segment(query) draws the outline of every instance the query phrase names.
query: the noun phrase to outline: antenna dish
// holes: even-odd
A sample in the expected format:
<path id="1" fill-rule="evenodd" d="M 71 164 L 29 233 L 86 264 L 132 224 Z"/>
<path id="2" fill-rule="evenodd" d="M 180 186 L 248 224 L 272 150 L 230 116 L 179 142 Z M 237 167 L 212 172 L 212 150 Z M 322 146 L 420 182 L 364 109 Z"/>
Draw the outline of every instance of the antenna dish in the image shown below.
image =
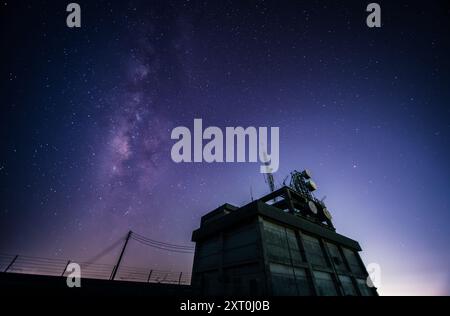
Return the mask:
<path id="1" fill-rule="evenodd" d="M 327 208 L 323 208 L 323 213 L 327 219 L 331 221 L 332 220 L 332 216 L 330 212 L 329 212 Z"/>
<path id="2" fill-rule="evenodd" d="M 317 190 L 317 186 L 315 182 L 311 180 L 310 180 L 306 182 L 306 185 L 309 191 L 312 191 L 310 192 Z"/>
<path id="3" fill-rule="evenodd" d="M 306 169 L 302 171 L 301 174 L 305 179 L 310 179 L 312 178 L 312 174 L 310 170 Z"/>
<path id="4" fill-rule="evenodd" d="M 314 202 L 310 201 L 308 202 L 308 206 L 311 212 L 316 215 L 318 214 L 318 210 L 317 207 Z"/>

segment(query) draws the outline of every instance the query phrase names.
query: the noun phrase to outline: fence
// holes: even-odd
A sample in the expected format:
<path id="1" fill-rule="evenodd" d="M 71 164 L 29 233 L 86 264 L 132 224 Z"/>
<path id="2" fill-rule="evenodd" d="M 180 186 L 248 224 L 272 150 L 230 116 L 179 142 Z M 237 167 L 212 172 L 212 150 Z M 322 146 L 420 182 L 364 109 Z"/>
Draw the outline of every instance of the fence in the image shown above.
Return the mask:
<path id="1" fill-rule="evenodd" d="M 4 254 L 0 254 L 0 271 L 7 273 L 17 273 L 41 275 L 58 276 L 65 277 L 68 273 L 66 269 L 69 263 L 74 262 L 81 266 L 81 278 L 104 279 L 110 279 L 115 266 L 113 265 L 75 261 L 59 259 L 55 259 L 17 255 Z M 154 283 L 181 284 L 190 285 L 191 273 L 182 272 L 165 271 L 141 267 L 133 267 L 120 265 L 114 279 L 128 281 Z"/>

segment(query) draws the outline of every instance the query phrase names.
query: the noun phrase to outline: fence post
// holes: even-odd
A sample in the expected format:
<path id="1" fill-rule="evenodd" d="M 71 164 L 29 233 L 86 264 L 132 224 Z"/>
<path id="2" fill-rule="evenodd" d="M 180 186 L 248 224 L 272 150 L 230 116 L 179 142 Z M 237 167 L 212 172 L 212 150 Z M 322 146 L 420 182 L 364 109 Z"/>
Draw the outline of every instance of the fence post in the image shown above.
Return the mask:
<path id="1" fill-rule="evenodd" d="M 181 284 L 182 272 L 180 272 L 179 279 L 178 285 L 179 284 L 180 285 Z"/>
<path id="2" fill-rule="evenodd" d="M 5 272 L 7 272 L 12 266 L 17 259 L 18 257 L 18 256 L 17 254 L 6 268 L 4 271 Z"/>
<path id="3" fill-rule="evenodd" d="M 153 269 L 151 269 L 149 275 L 148 276 L 147 283 L 151 282 L 150 281 L 151 276 L 153 271 Z"/>
<path id="4" fill-rule="evenodd" d="M 61 276 L 64 276 L 65 272 L 66 272 L 67 268 L 69 265 L 71 261 L 72 260 L 68 260 L 67 264 L 66 264 L 62 273 Z"/>

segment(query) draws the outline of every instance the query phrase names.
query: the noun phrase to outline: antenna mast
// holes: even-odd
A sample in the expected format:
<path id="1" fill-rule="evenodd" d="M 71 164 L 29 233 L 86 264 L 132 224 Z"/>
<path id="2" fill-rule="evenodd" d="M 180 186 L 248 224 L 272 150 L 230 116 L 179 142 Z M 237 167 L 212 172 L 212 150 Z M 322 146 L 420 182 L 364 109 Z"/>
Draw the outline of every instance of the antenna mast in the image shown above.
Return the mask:
<path id="1" fill-rule="evenodd" d="M 272 172 L 272 168 L 269 167 L 269 163 L 268 161 L 266 152 L 263 153 L 264 159 L 264 165 L 266 166 L 265 181 L 269 186 L 270 192 L 273 192 L 275 189 L 275 185 L 274 178 Z"/>

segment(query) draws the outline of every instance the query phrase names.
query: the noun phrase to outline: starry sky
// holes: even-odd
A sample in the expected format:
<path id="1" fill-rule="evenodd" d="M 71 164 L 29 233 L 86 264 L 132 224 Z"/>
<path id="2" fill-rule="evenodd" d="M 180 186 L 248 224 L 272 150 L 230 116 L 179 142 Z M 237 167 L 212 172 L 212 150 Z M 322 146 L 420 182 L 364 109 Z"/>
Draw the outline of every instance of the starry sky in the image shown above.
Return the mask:
<path id="1" fill-rule="evenodd" d="M 316 197 L 325 197 L 338 232 L 361 242 L 364 263 L 378 263 L 381 268 L 381 295 L 450 295 L 450 229 L 450 124 L 449 9 L 445 1 L 379 1 L 382 11 L 382 28 L 370 29 L 365 25 L 367 1 L 78 1 L 82 10 L 82 28 L 66 28 L 65 1 L 2 1 L 1 6 L 1 28 L 0 203 L 0 252 L 59 258 L 93 258 L 125 235 L 129 229 L 148 237 L 176 244 L 190 245 L 191 231 L 199 226 L 200 217 L 225 202 L 241 205 L 270 191 L 256 163 L 212 164 L 175 164 L 170 158 L 172 128 L 183 125 L 193 129 L 193 118 L 202 118 L 204 126 L 280 126 L 280 169 L 274 175 L 277 186 L 294 169 L 310 168 L 319 187 Z M 169 253 L 131 243 L 124 260 L 130 265 L 190 271 L 193 255 Z M 111 264 L 120 249 L 116 248 L 98 260 Z"/>

